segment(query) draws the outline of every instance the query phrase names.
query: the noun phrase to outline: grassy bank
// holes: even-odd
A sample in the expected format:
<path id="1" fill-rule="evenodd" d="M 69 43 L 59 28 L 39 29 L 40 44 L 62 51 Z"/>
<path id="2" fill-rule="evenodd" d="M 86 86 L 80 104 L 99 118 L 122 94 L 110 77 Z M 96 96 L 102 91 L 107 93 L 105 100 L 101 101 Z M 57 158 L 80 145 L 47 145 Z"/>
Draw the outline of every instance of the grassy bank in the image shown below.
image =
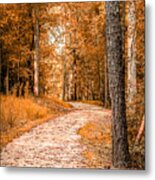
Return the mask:
<path id="1" fill-rule="evenodd" d="M 58 116 L 67 112 L 71 109 L 71 105 L 68 104 L 62 101 L 52 97 L 41 97 L 37 98 L 31 97 L 27 98 L 11 96 L 5 96 L 1 95 L 0 98 L 0 134 L 1 138 L 0 149 L 15 138 L 19 136 L 37 126 L 41 124 Z"/>
<path id="2" fill-rule="evenodd" d="M 83 152 L 83 155 L 88 166 L 88 167 L 92 168 L 96 168 L 113 169 L 113 167 L 111 161 L 112 142 L 111 133 L 111 113 L 109 110 L 109 116 L 107 116 L 102 118 L 106 118 L 107 122 L 106 124 L 104 121 L 97 122 L 95 121 L 88 122 L 85 126 L 80 129 L 79 129 L 78 133 L 81 137 L 81 142 L 82 144 L 86 145 L 87 149 Z M 128 134 L 129 148 L 132 162 L 131 163 L 131 169 L 144 169 L 145 167 L 145 152 L 144 144 L 145 137 L 143 133 L 141 140 L 135 146 L 135 143 L 136 137 L 139 130 L 139 126 L 134 125 L 134 123 L 128 120 Z"/>

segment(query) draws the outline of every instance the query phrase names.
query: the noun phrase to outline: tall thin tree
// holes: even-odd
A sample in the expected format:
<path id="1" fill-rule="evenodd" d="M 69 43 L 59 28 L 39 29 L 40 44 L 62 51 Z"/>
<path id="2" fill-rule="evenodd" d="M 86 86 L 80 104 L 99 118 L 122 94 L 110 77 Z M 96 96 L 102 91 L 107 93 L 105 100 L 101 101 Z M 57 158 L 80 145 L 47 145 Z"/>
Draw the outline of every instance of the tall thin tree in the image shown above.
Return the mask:
<path id="1" fill-rule="evenodd" d="M 108 68 L 109 84 L 110 94 L 112 106 L 112 160 L 114 167 L 116 167 L 123 168 L 128 166 L 130 157 L 129 155 L 128 144 L 127 131 L 126 114 L 125 93 L 125 63 L 123 58 L 122 39 L 121 23 L 120 14 L 120 2 L 116 1 L 117 2 L 108 1 L 110 2 L 106 2 L 106 28 L 107 48 Z"/>
<path id="2" fill-rule="evenodd" d="M 131 105 L 132 102 L 133 115 L 135 112 L 137 107 L 133 106 L 133 102 L 135 102 L 135 99 L 137 92 L 136 71 L 136 33 L 136 11 L 135 2 L 131 1 L 128 1 L 128 35 L 128 100 Z"/>
<path id="3" fill-rule="evenodd" d="M 39 38 L 40 40 L 39 35 L 40 35 L 39 28 L 39 6 L 37 5 L 35 6 L 34 7 L 34 17 L 35 21 L 34 30 L 35 31 L 34 36 L 35 49 L 34 56 L 34 95 L 37 96 L 39 95 L 39 66 L 38 68 L 39 60 Z"/>

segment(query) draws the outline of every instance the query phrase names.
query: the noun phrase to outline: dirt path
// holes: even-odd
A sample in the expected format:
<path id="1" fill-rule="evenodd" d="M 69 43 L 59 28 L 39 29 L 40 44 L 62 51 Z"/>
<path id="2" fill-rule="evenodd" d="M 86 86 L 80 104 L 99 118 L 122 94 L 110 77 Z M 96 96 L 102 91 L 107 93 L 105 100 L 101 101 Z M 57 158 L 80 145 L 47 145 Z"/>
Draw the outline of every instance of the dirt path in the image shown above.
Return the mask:
<path id="1" fill-rule="evenodd" d="M 45 123 L 33 129 L 29 132 L 16 139 L 15 139 L 4 148 L 2 149 L 1 156 L 1 165 L 4 166 L 30 167 L 44 167 L 67 168 L 77 168 L 88 167 L 85 163 L 84 159 L 81 154 L 86 148 L 85 146 L 81 145 L 79 141 L 81 137 L 77 134 L 77 130 L 93 119 L 102 120 L 105 112 L 103 108 L 97 106 L 80 103 L 70 103 L 75 107 L 75 111 Z"/>

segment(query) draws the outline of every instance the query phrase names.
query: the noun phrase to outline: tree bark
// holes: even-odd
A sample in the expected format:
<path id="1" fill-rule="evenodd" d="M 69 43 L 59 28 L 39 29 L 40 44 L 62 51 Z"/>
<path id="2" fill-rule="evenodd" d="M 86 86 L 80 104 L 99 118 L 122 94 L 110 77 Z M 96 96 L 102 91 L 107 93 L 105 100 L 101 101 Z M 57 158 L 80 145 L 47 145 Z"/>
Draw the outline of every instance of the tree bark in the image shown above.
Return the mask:
<path id="1" fill-rule="evenodd" d="M 133 1 L 129 1 L 128 4 L 128 102 L 130 103 L 134 102 L 136 93 L 137 93 L 136 70 L 136 15 L 135 2 Z"/>
<path id="2" fill-rule="evenodd" d="M 114 166 L 115 167 L 120 168 L 124 168 L 129 166 L 130 157 L 129 155 L 128 144 L 127 131 L 126 114 L 125 93 L 125 63 L 123 58 L 122 41 L 121 21 L 120 18 L 120 2 L 113 2 L 109 1 L 107 2 L 106 3 L 106 29 L 107 47 L 108 69 L 109 83 L 109 87 L 112 106 L 112 162 Z"/>
<path id="3" fill-rule="evenodd" d="M 36 4 L 34 11 L 35 19 L 35 26 L 34 31 L 35 29 L 34 38 L 35 47 L 34 60 L 34 95 L 37 96 L 39 95 L 39 41 L 40 37 L 39 39 L 40 34 L 39 29 L 39 8 Z"/>

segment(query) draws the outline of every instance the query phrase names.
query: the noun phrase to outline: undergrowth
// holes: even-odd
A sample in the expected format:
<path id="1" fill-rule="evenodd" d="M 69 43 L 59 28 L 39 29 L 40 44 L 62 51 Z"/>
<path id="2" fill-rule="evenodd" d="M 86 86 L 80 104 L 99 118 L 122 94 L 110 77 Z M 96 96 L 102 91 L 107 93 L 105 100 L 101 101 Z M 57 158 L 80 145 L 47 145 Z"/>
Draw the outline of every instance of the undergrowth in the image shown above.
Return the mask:
<path id="1" fill-rule="evenodd" d="M 12 96 L 11 95 L 7 96 L 1 95 L 0 98 L 0 134 L 1 140 L 0 149 L 15 138 L 24 133 L 30 130 L 34 127 L 55 117 L 63 113 L 66 113 L 71 106 L 68 104 L 62 101 L 55 98 L 49 98 L 43 97 L 39 98 L 29 97 L 28 98 Z"/>

